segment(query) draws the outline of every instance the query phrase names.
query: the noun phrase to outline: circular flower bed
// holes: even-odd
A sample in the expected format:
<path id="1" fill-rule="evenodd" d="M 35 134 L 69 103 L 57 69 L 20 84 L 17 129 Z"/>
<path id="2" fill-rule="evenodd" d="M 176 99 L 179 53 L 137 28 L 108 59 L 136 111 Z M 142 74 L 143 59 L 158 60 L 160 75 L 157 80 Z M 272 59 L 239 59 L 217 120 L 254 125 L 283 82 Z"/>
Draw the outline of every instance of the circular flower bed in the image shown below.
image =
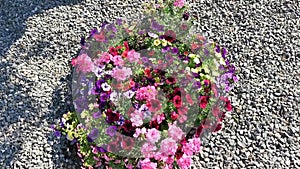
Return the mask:
<path id="1" fill-rule="evenodd" d="M 178 0 L 155 4 L 146 4 L 146 13 L 137 20 L 128 23 L 118 18 L 115 23 L 105 23 L 98 29 L 93 29 L 88 38 L 81 39 L 82 49 L 78 57 L 74 58 L 71 63 L 74 68 L 72 90 L 75 112 L 69 112 L 64 115 L 59 125 L 53 126 L 54 134 L 58 136 L 66 135 L 67 139 L 77 144 L 78 154 L 83 163 L 83 168 L 95 168 L 104 166 L 108 168 L 135 168 L 150 169 L 161 168 L 170 169 L 174 167 L 189 168 L 192 162 L 191 157 L 195 154 L 200 152 L 200 138 L 208 132 L 216 132 L 220 130 L 227 111 L 232 111 L 231 103 L 225 96 L 226 92 L 230 91 L 237 80 L 234 67 L 226 57 L 227 51 L 214 43 L 197 34 L 193 34 L 192 23 L 193 19 L 187 11 L 187 7 L 183 0 Z"/>

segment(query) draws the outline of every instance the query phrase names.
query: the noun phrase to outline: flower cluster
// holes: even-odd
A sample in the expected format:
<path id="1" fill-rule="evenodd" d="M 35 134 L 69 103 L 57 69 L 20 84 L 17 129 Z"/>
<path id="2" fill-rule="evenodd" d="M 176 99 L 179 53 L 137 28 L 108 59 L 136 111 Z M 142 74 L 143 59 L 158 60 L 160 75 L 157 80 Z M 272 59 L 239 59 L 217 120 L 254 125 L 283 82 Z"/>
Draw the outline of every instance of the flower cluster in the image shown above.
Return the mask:
<path id="1" fill-rule="evenodd" d="M 155 8 L 160 15 L 171 16 L 160 19 L 155 17 L 146 17 L 144 25 L 140 28 L 131 28 L 122 20 L 118 19 L 115 24 L 103 24 L 100 29 L 93 29 L 88 39 L 82 39 L 82 51 L 80 55 L 72 60 L 71 64 L 76 71 L 74 77 L 80 77 L 76 82 L 81 88 L 72 89 L 77 93 L 74 102 L 76 112 L 65 114 L 60 124 L 52 127 L 56 136 L 66 135 L 68 140 L 76 143 L 78 150 L 78 155 L 82 160 L 84 168 L 92 168 L 102 166 L 109 168 L 116 168 L 171 169 L 176 166 L 185 169 L 190 167 L 193 155 L 200 152 L 201 145 L 200 138 L 204 133 L 209 131 L 216 132 L 220 130 L 227 111 L 231 111 L 232 107 L 229 99 L 225 97 L 224 93 L 230 91 L 237 80 L 235 68 L 226 57 L 227 51 L 214 43 L 209 42 L 203 37 L 199 35 L 186 36 L 191 22 L 184 0 L 177 0 L 159 4 Z M 121 39 L 115 40 L 118 36 L 126 34 Z M 169 22 L 174 24 L 165 24 Z M 181 37 L 190 37 L 186 39 Z"/>

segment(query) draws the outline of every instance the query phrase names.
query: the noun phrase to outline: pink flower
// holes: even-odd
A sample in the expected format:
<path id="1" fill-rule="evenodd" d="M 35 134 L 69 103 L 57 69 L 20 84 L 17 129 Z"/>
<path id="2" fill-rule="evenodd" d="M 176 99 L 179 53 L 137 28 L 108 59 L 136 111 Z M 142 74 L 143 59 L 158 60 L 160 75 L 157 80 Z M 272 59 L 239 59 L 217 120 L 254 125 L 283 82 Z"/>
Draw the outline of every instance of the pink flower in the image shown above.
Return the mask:
<path id="1" fill-rule="evenodd" d="M 142 145 L 141 150 L 141 151 L 145 158 L 150 158 L 154 157 L 155 153 L 154 151 L 157 149 L 155 145 L 151 144 L 151 143 L 146 142 Z"/>
<path id="2" fill-rule="evenodd" d="M 159 114 L 153 117 L 152 120 L 153 121 L 155 121 L 156 120 L 159 125 L 164 119 L 165 121 L 165 117 L 163 113 L 161 114 Z"/>
<path id="3" fill-rule="evenodd" d="M 101 61 L 99 62 L 109 63 L 110 62 L 110 58 L 113 56 L 107 52 L 106 52 L 102 53 L 102 55 L 100 56 L 100 60 L 96 60 L 98 61 L 97 62 Z"/>
<path id="4" fill-rule="evenodd" d="M 115 66 L 123 66 L 124 64 L 124 59 L 123 61 L 122 56 L 118 55 L 114 56 L 110 56 L 112 57 L 110 58 L 114 63 Z"/>
<path id="5" fill-rule="evenodd" d="M 85 73 L 87 72 L 91 72 L 93 70 L 94 66 L 94 65 L 90 57 L 86 54 L 82 54 L 80 55 L 79 55 L 73 63 L 75 63 L 73 64 L 77 66 L 76 72 L 81 71 Z"/>
<path id="6" fill-rule="evenodd" d="M 137 62 L 138 61 L 140 57 L 140 53 L 133 51 L 135 50 L 130 50 L 128 53 L 127 59 L 130 63 Z"/>
<path id="7" fill-rule="evenodd" d="M 187 116 L 185 115 L 180 115 L 177 120 L 180 122 L 178 123 L 183 123 L 187 120 Z"/>
<path id="8" fill-rule="evenodd" d="M 148 107 L 149 111 L 150 111 L 154 113 L 159 111 L 162 107 L 161 102 L 159 100 L 155 99 L 151 99 L 150 101 L 147 101 L 146 106 Z"/>
<path id="9" fill-rule="evenodd" d="M 148 86 L 146 87 L 141 87 L 141 88 L 137 90 L 136 95 L 136 99 L 139 100 L 148 100 L 155 99 L 155 97 L 157 94 L 158 93 L 154 86 Z"/>
<path id="10" fill-rule="evenodd" d="M 159 140 L 160 138 L 160 134 L 158 130 L 154 128 L 148 130 L 146 136 L 147 138 L 147 142 L 148 141 L 153 144 Z"/>
<path id="11" fill-rule="evenodd" d="M 118 80 L 122 81 L 126 80 L 127 77 L 131 75 L 132 75 L 132 70 L 130 68 L 122 67 L 124 68 L 119 69 L 121 68 L 113 68 L 112 73 L 112 77 Z"/>
<path id="12" fill-rule="evenodd" d="M 190 157 L 185 154 L 183 154 L 183 155 L 177 162 L 178 166 L 182 169 L 188 169 L 190 166 L 192 162 L 191 157 Z"/>
<path id="13" fill-rule="evenodd" d="M 174 125 L 169 125 L 168 134 L 170 137 L 176 141 L 180 140 L 184 134 L 185 133 L 181 130 L 182 129 Z"/>
<path id="14" fill-rule="evenodd" d="M 188 145 L 191 147 L 192 147 L 193 152 L 198 153 L 200 152 L 201 144 L 200 139 L 198 138 L 194 138 L 187 140 L 189 141 Z"/>
<path id="15" fill-rule="evenodd" d="M 184 146 L 183 144 L 182 150 L 184 153 L 185 154 L 188 156 L 192 156 L 193 154 L 193 149 L 190 144 L 185 144 Z"/>
<path id="16" fill-rule="evenodd" d="M 174 2 L 174 6 L 182 8 L 185 4 L 185 0 L 177 0 Z"/>
<path id="17" fill-rule="evenodd" d="M 140 114 L 140 112 L 136 110 L 137 111 L 135 111 L 131 114 L 131 118 L 130 119 L 132 122 L 132 126 L 136 126 L 137 127 L 143 125 L 143 117 L 141 112 Z"/>
<path id="18" fill-rule="evenodd" d="M 135 134 L 132 136 L 136 138 L 141 134 L 146 134 L 147 132 L 146 133 L 146 128 L 141 128 L 143 129 L 137 128 L 136 129 Z"/>
<path id="19" fill-rule="evenodd" d="M 173 169 L 173 165 L 171 164 L 166 164 L 163 169 Z"/>
<path id="20" fill-rule="evenodd" d="M 161 143 L 159 152 L 166 155 L 175 155 L 175 154 L 177 150 L 177 145 L 176 141 L 171 138 L 167 138 L 165 139 L 161 142 Z"/>
<path id="21" fill-rule="evenodd" d="M 144 169 L 156 169 L 157 167 L 157 163 L 151 162 L 149 158 L 147 158 L 140 162 L 141 164 L 141 168 Z"/>

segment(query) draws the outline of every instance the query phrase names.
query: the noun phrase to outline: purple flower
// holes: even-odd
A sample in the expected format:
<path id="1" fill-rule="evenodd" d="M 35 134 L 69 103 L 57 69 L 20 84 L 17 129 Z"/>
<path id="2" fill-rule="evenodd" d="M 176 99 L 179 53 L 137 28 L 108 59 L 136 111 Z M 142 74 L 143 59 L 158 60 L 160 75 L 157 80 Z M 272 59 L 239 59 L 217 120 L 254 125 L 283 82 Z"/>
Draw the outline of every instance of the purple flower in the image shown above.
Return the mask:
<path id="1" fill-rule="evenodd" d="M 201 83 L 198 81 L 197 80 L 194 84 L 194 87 L 199 88 L 201 88 Z"/>
<path id="2" fill-rule="evenodd" d="M 89 142 L 93 142 L 99 135 L 99 130 L 96 128 L 92 129 L 92 130 L 87 137 L 87 138 Z"/>
<path id="3" fill-rule="evenodd" d="M 117 20 L 116 18 L 116 22 L 118 25 L 122 25 L 123 20 L 119 18 Z"/>
<path id="4" fill-rule="evenodd" d="M 162 48 L 162 53 L 165 53 L 169 51 L 170 47 L 168 46 L 166 46 Z"/>
<path id="5" fill-rule="evenodd" d="M 137 33 L 140 35 L 144 34 L 144 31 L 142 30 Z"/>
<path id="6" fill-rule="evenodd" d="M 101 84 L 105 82 L 105 80 L 101 79 L 99 79 L 96 83 L 96 87 L 101 88 Z"/>
<path id="7" fill-rule="evenodd" d="M 57 130 L 55 131 L 54 132 L 55 137 L 59 138 L 60 136 L 61 138 L 61 132 Z"/>
<path id="8" fill-rule="evenodd" d="M 152 22 L 152 26 L 151 24 L 152 29 L 158 31 L 156 32 L 160 32 L 164 31 L 164 26 L 159 24 L 158 22 L 153 19 Z"/>
<path id="9" fill-rule="evenodd" d="M 98 33 L 98 32 L 97 28 L 93 28 L 95 29 L 92 29 L 88 38 L 89 40 L 94 34 Z"/>
<path id="10" fill-rule="evenodd" d="M 225 59 L 225 55 L 227 54 L 227 50 L 224 48 L 222 48 L 221 53 L 223 58 Z M 219 53 L 219 52 L 218 51 L 218 53 Z"/>
<path id="11" fill-rule="evenodd" d="M 55 125 L 53 124 L 49 126 L 51 127 L 50 128 L 53 130 L 55 129 Z"/>
<path id="12" fill-rule="evenodd" d="M 107 134 L 112 137 L 116 134 L 117 126 L 111 126 L 106 129 L 106 134 Z"/>
<path id="13" fill-rule="evenodd" d="M 108 31 L 117 32 L 117 30 L 114 24 L 110 24 L 106 27 Z"/>
<path id="14" fill-rule="evenodd" d="M 175 54 L 177 54 L 179 52 L 178 48 L 174 47 L 172 49 L 172 53 Z"/>
<path id="15" fill-rule="evenodd" d="M 205 56 L 209 56 L 210 52 L 208 51 L 210 50 L 204 49 L 204 52 Z"/>
<path id="16" fill-rule="evenodd" d="M 119 118 L 119 120 L 115 123 L 120 126 L 124 124 L 125 120 L 123 116 L 121 114 Z"/>
<path id="17" fill-rule="evenodd" d="M 189 18 L 189 13 L 185 12 L 183 15 L 184 20 L 188 20 Z"/>
<path id="18" fill-rule="evenodd" d="M 105 93 L 101 93 L 100 98 L 101 102 L 106 102 L 109 97 L 109 95 Z"/>
<path id="19" fill-rule="evenodd" d="M 97 111 L 99 112 L 95 112 L 93 115 L 93 119 L 94 117 L 96 119 L 101 117 L 102 116 L 102 112 L 101 111 Z"/>
<path id="20" fill-rule="evenodd" d="M 96 147 L 98 151 L 99 152 L 104 153 L 108 151 L 101 146 L 100 147 L 96 146 Z"/>
<path id="21" fill-rule="evenodd" d="M 85 43 L 85 38 L 83 36 L 80 41 L 80 43 L 83 47 Z"/>
<path id="22" fill-rule="evenodd" d="M 220 47 L 218 44 L 216 47 L 216 52 L 219 53 L 221 52 Z"/>

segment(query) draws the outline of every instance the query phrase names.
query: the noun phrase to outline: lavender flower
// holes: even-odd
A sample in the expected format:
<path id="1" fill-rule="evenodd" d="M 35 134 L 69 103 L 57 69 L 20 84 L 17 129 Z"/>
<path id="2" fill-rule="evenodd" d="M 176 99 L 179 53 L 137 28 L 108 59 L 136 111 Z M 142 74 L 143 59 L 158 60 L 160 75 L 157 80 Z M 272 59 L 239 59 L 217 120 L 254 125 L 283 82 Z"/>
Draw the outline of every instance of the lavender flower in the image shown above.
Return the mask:
<path id="1" fill-rule="evenodd" d="M 88 134 L 87 138 L 89 142 L 93 142 L 99 135 L 99 130 L 96 128 L 92 129 L 92 131 Z"/>
<path id="2" fill-rule="evenodd" d="M 107 134 L 112 137 L 116 134 L 117 126 L 111 126 L 106 129 L 106 134 Z"/>
<path id="3" fill-rule="evenodd" d="M 93 119 L 94 117 L 96 119 L 101 117 L 102 116 L 102 112 L 101 111 L 97 111 L 99 112 L 95 112 L 93 115 Z"/>
<path id="4" fill-rule="evenodd" d="M 153 19 L 152 22 L 152 26 L 151 24 L 152 29 L 158 31 L 156 32 L 160 32 L 164 31 L 164 26 L 159 24 L 158 22 Z"/>
<path id="5" fill-rule="evenodd" d="M 61 138 L 61 132 L 57 130 L 55 130 L 54 133 L 55 137 L 59 138 L 60 136 Z"/>

